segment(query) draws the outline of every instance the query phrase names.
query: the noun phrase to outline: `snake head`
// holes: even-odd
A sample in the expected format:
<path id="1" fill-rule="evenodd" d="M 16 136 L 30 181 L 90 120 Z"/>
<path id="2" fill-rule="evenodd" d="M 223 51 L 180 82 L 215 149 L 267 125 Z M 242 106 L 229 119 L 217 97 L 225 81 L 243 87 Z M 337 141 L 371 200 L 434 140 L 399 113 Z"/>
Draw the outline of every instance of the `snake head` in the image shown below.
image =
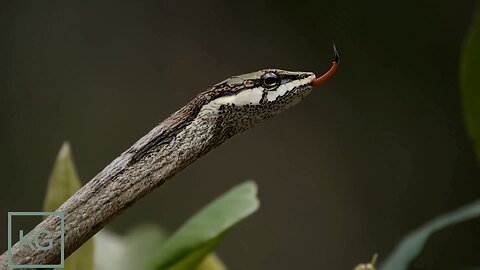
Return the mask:
<path id="1" fill-rule="evenodd" d="M 211 112 L 219 116 L 217 123 L 227 126 L 235 126 L 241 129 L 246 129 L 263 120 L 279 113 L 296 104 L 311 92 L 312 87 L 320 84 L 330 77 L 334 73 L 338 66 L 339 60 L 338 54 L 334 48 L 335 56 L 332 67 L 322 76 L 316 77 L 314 73 L 310 72 L 299 72 L 287 71 L 279 69 L 266 69 L 251 73 L 231 77 L 217 84 L 206 93 L 208 102 L 205 106 L 206 111 Z"/>
<path id="2" fill-rule="evenodd" d="M 313 72 L 295 72 L 276 69 L 266 69 L 255 72 L 232 77 L 214 86 L 216 95 L 204 108 L 209 112 L 214 112 L 216 116 L 216 125 L 220 127 L 221 133 L 228 137 L 230 132 L 235 133 L 248 129 L 256 124 L 277 114 L 296 104 L 306 96 L 312 89 L 312 82 L 316 78 Z"/>
<path id="3" fill-rule="evenodd" d="M 310 72 L 294 72 L 277 69 L 266 69 L 260 71 L 231 77 L 214 86 L 216 90 L 217 94 L 212 101 L 215 105 L 230 105 L 239 107 L 244 106 L 264 106 L 276 104 L 282 104 L 288 107 L 295 100 L 290 97 L 304 97 L 311 91 L 311 82 L 315 79 L 315 75 Z"/>
<path id="4" fill-rule="evenodd" d="M 244 106 L 260 106 L 264 108 L 270 107 L 274 107 L 278 109 L 287 108 L 295 104 L 304 97 L 312 90 L 312 86 L 319 85 L 332 76 L 338 66 L 339 60 L 339 56 L 334 44 L 334 51 L 335 57 L 331 67 L 326 73 L 317 78 L 313 72 L 295 72 L 278 69 L 266 69 L 251 73 L 231 77 L 215 85 L 212 89 L 214 94 L 213 103 L 217 105 L 230 105 L 239 107 Z"/>

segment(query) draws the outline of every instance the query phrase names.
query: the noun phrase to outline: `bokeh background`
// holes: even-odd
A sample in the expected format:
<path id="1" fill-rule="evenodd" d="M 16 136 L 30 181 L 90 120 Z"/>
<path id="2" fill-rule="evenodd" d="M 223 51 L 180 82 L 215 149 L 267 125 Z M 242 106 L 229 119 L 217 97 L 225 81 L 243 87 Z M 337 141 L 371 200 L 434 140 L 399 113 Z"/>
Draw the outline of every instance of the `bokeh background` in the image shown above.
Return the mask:
<path id="1" fill-rule="evenodd" d="M 391 251 L 403 235 L 434 217 L 480 197 L 480 175 L 471 144 L 464 131 L 459 94 L 458 70 L 461 45 L 473 13 L 474 1 L 325 1 L 219 1 L 4 1 L 0 2 L 0 251 L 7 249 L 7 211 L 40 211 L 52 163 L 63 141 L 71 142 L 81 178 L 85 183 L 125 149 L 199 92 L 230 76 L 268 68 L 323 72 L 331 65 L 333 40 L 341 55 L 341 65 L 335 77 L 317 89 L 299 105 L 251 130 L 235 137 L 194 164 L 115 219 L 108 227 L 120 233 L 142 222 L 157 223 L 172 231 L 206 203 L 232 186 L 246 179 L 254 179 L 259 183 L 261 210 L 232 230 L 218 250 L 220 256 L 231 269 L 352 269 L 357 263 L 367 261 L 377 251 L 382 259 Z M 448 269 L 480 265 L 480 222 L 473 221 L 442 232 L 431 239 L 424 254 L 414 263 L 416 269 Z"/>

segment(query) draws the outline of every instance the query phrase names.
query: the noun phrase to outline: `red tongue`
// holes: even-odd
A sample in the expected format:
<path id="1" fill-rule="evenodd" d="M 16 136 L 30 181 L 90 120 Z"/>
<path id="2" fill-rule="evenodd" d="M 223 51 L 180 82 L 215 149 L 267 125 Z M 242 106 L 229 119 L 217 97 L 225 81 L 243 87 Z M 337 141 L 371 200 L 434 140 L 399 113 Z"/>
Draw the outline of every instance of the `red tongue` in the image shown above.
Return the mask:
<path id="1" fill-rule="evenodd" d="M 311 85 L 314 86 L 321 84 L 333 75 L 337 69 L 339 64 L 339 55 L 336 49 L 335 45 L 333 45 L 335 57 L 331 67 L 326 73 L 319 77 L 315 79 L 311 82 Z"/>

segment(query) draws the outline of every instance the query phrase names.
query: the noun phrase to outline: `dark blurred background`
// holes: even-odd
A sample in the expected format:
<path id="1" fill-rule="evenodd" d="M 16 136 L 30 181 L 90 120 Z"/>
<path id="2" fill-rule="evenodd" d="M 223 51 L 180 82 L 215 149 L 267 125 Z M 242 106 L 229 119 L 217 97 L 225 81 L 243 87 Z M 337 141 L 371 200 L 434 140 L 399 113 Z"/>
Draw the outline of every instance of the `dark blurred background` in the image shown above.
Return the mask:
<path id="1" fill-rule="evenodd" d="M 461 45 L 471 19 L 474 1 L 301 1 L 76 1 L 5 1 L 0 2 L 0 172 L 0 251 L 7 249 L 7 211 L 40 211 L 52 163 L 63 141 L 71 142 L 81 178 L 85 183 L 130 145 L 198 93 L 229 76 L 269 68 L 323 72 L 331 65 L 333 40 L 341 55 L 341 65 L 336 75 L 296 107 L 229 141 L 194 164 L 118 217 L 108 226 L 120 233 L 141 222 L 155 222 L 172 231 L 207 202 L 239 182 L 251 178 L 259 183 L 261 210 L 235 228 L 220 246 L 219 253 L 230 269 L 352 269 L 357 263 L 367 261 L 377 251 L 381 259 L 388 255 L 403 235 L 439 214 L 452 210 L 480 196 L 479 172 L 471 144 L 464 131 L 459 94 L 458 70 Z M 431 239 L 423 257 L 416 261 L 417 269 L 448 269 L 480 265 L 480 222 L 475 221 L 444 232 Z"/>

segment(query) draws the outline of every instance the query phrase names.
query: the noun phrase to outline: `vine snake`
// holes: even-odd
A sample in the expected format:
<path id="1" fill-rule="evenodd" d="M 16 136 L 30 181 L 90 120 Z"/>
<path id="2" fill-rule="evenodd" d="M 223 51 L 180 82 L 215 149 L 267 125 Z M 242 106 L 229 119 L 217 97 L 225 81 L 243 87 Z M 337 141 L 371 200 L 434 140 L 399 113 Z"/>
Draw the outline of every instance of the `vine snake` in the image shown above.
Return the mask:
<path id="1" fill-rule="evenodd" d="M 324 75 L 317 77 L 311 72 L 294 72 L 275 69 L 267 69 L 242 75 L 230 77 L 197 96 L 182 108 L 170 116 L 124 152 L 55 211 L 64 213 L 64 254 L 66 258 L 117 215 L 190 164 L 237 133 L 244 131 L 294 105 L 310 93 L 313 86 L 320 84 L 333 75 L 339 65 L 339 56 L 334 46 L 335 57 L 331 67 Z M 15 244 L 11 249 L 11 259 L 15 264 L 50 265 L 60 263 L 60 219 L 50 216 L 36 226 L 34 230 L 45 230 L 53 232 L 53 249 L 32 251 L 27 245 Z M 0 269 L 7 269 L 7 251 L 0 256 Z"/>

